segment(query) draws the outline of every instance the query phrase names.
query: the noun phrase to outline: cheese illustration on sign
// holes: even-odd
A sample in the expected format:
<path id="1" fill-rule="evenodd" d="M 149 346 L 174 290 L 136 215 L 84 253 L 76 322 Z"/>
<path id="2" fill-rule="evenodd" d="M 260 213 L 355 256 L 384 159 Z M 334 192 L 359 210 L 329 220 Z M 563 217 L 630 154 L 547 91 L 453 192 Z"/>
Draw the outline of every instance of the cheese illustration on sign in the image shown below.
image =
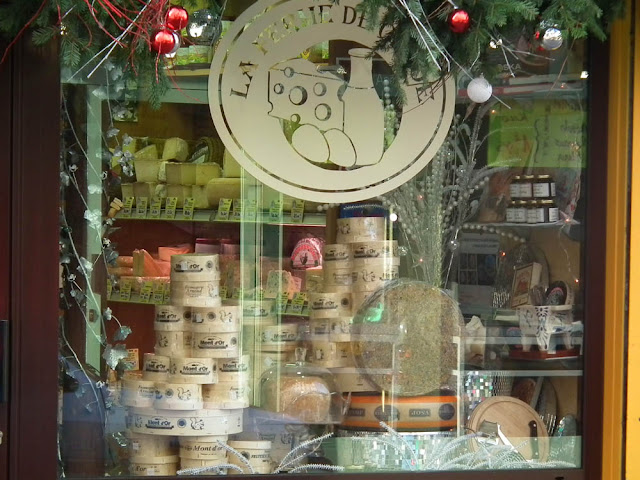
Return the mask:
<path id="1" fill-rule="evenodd" d="M 210 107 L 215 126 L 228 151 L 252 175 L 267 185 L 293 197 L 320 202 L 351 202 L 375 197 L 403 184 L 422 170 L 431 160 L 445 139 L 453 117 L 455 97 L 455 81 L 450 77 L 438 80 L 426 88 L 420 80 L 410 79 L 402 86 L 405 100 L 397 133 L 393 141 L 385 147 L 384 103 L 375 86 L 382 79 L 373 66 L 390 64 L 393 51 L 372 51 L 378 39 L 377 31 L 367 29 L 367 19 L 357 9 L 360 0 L 343 0 L 338 4 L 322 4 L 316 0 L 286 0 L 275 3 L 271 0 L 259 0 L 242 14 L 231 27 L 216 50 L 209 79 Z M 304 51 L 317 44 L 340 40 L 348 41 L 355 45 L 341 64 L 347 69 L 322 70 L 301 55 Z"/>

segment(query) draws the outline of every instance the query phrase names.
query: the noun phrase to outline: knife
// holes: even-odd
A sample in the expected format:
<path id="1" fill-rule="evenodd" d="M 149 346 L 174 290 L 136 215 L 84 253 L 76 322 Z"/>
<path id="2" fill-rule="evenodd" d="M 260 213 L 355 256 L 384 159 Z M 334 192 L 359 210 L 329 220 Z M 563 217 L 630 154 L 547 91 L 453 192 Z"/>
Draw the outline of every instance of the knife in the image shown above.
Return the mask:
<path id="1" fill-rule="evenodd" d="M 539 459 L 538 430 L 538 426 L 537 421 L 533 420 L 529 422 L 532 451 L 532 459 L 537 460 Z"/>

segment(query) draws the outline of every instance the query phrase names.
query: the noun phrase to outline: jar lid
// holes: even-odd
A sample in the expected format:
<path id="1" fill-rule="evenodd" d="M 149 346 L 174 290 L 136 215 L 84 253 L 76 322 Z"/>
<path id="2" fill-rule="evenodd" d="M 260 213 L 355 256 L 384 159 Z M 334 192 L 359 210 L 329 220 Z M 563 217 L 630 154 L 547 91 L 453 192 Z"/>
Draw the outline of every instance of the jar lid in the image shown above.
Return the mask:
<path id="1" fill-rule="evenodd" d="M 539 203 L 543 205 L 552 205 L 556 202 L 555 201 L 551 199 L 547 199 L 545 200 L 541 200 Z"/>
<path id="2" fill-rule="evenodd" d="M 551 180 L 551 175 L 547 174 L 536 175 L 536 179 L 541 180 Z"/>
<path id="3" fill-rule="evenodd" d="M 532 180 L 536 177 L 533 175 L 524 175 L 522 178 L 526 180 Z"/>
<path id="4" fill-rule="evenodd" d="M 251 449 L 268 450 L 272 448 L 272 441 L 229 441 L 228 445 L 236 449 Z"/>
<path id="5" fill-rule="evenodd" d="M 522 177 L 519 175 L 515 175 L 513 178 L 514 181 L 520 180 Z"/>

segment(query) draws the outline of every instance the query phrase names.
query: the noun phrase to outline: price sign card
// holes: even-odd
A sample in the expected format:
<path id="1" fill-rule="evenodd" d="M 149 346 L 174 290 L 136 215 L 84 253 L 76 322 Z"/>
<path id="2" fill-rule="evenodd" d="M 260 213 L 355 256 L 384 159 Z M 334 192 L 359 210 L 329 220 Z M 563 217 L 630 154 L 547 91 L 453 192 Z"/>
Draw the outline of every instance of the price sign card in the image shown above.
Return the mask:
<path id="1" fill-rule="evenodd" d="M 225 221 L 229 220 L 232 203 L 232 199 L 225 198 L 221 198 L 219 202 L 218 210 L 216 216 L 216 220 L 220 220 Z"/>
<path id="2" fill-rule="evenodd" d="M 164 218 L 169 219 L 175 219 L 176 214 L 176 210 L 178 198 L 176 197 L 167 197 L 166 203 L 165 214 Z"/>
<path id="3" fill-rule="evenodd" d="M 159 305 L 164 304 L 165 285 L 161 283 L 157 283 L 153 292 L 152 298 L 152 302 Z"/>
<path id="4" fill-rule="evenodd" d="M 259 301 L 262 301 L 264 298 L 264 289 L 260 288 L 255 290 L 255 299 Z"/>
<path id="5" fill-rule="evenodd" d="M 138 218 L 146 218 L 147 214 L 148 204 L 148 197 L 136 197 L 136 202 L 135 217 Z"/>
<path id="6" fill-rule="evenodd" d="M 244 210 L 244 216 L 245 220 L 253 222 L 256 221 L 257 217 L 257 202 L 254 198 L 253 200 L 248 200 L 246 203 Z"/>
<path id="7" fill-rule="evenodd" d="M 160 219 L 161 215 L 162 200 L 158 197 L 153 197 L 151 201 L 148 217 L 150 219 Z"/>
<path id="8" fill-rule="evenodd" d="M 282 202 L 279 200 L 272 200 L 270 207 L 269 214 L 269 221 L 274 222 L 280 222 L 282 217 Z"/>
<path id="9" fill-rule="evenodd" d="M 291 310 L 293 314 L 301 315 L 304 305 L 307 299 L 306 293 L 302 292 L 297 292 L 294 296 L 292 303 L 292 307 Z"/>
<path id="10" fill-rule="evenodd" d="M 304 206 L 305 202 L 302 200 L 295 200 L 292 202 L 291 219 L 292 223 L 302 223 L 304 218 Z"/>
<path id="11" fill-rule="evenodd" d="M 119 296 L 119 300 L 122 301 L 126 302 L 130 301 L 131 297 L 131 290 L 132 288 L 131 281 L 126 280 L 128 281 L 121 281 Z"/>
<path id="12" fill-rule="evenodd" d="M 226 299 L 228 294 L 228 291 L 226 286 L 221 286 L 219 289 L 221 299 Z"/>
<path id="13" fill-rule="evenodd" d="M 242 220 L 243 208 L 243 204 L 242 199 L 234 199 L 233 204 L 233 209 L 231 215 L 231 219 L 234 221 L 240 222 Z"/>
<path id="14" fill-rule="evenodd" d="M 107 279 L 107 300 L 111 300 L 111 298 L 113 291 L 113 281 L 112 283 L 111 279 Z"/>
<path id="15" fill-rule="evenodd" d="M 242 288 L 236 288 L 233 293 L 232 298 L 234 299 L 238 299 L 243 298 L 243 292 Z"/>
<path id="16" fill-rule="evenodd" d="M 140 302 L 143 303 L 151 303 L 153 296 L 152 298 L 153 290 L 153 282 L 151 281 L 146 281 L 141 289 L 140 296 Z"/>
<path id="17" fill-rule="evenodd" d="M 276 309 L 277 307 L 277 312 L 281 313 L 285 313 L 289 298 L 287 293 L 280 293 L 277 298 Z"/>
<path id="18" fill-rule="evenodd" d="M 194 214 L 195 203 L 195 199 L 193 197 L 189 197 L 184 199 L 184 202 L 182 215 L 182 219 L 187 220 L 193 220 Z"/>
<path id="19" fill-rule="evenodd" d="M 164 284 L 164 296 L 163 303 L 166 304 L 171 304 L 171 286 L 169 282 L 168 282 Z"/>
<path id="20" fill-rule="evenodd" d="M 122 218 L 131 218 L 132 216 L 132 211 L 133 205 L 135 201 L 135 197 L 126 197 L 125 200 L 124 205 L 122 211 L 119 216 Z"/>

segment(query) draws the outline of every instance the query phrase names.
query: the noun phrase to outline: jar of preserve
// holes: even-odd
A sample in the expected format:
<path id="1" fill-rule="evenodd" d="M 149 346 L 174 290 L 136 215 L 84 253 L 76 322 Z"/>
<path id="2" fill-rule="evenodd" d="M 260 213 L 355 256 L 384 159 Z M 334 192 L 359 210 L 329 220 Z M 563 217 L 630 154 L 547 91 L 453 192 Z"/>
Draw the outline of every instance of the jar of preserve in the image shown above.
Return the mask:
<path id="1" fill-rule="evenodd" d="M 533 186 L 535 179 L 535 175 L 523 175 L 520 185 L 520 198 L 524 200 L 531 199 L 533 198 Z"/>
<path id="2" fill-rule="evenodd" d="M 556 193 L 556 188 L 555 183 L 550 175 L 537 175 L 533 182 L 532 189 L 533 197 L 537 199 L 551 199 L 555 197 Z"/>

